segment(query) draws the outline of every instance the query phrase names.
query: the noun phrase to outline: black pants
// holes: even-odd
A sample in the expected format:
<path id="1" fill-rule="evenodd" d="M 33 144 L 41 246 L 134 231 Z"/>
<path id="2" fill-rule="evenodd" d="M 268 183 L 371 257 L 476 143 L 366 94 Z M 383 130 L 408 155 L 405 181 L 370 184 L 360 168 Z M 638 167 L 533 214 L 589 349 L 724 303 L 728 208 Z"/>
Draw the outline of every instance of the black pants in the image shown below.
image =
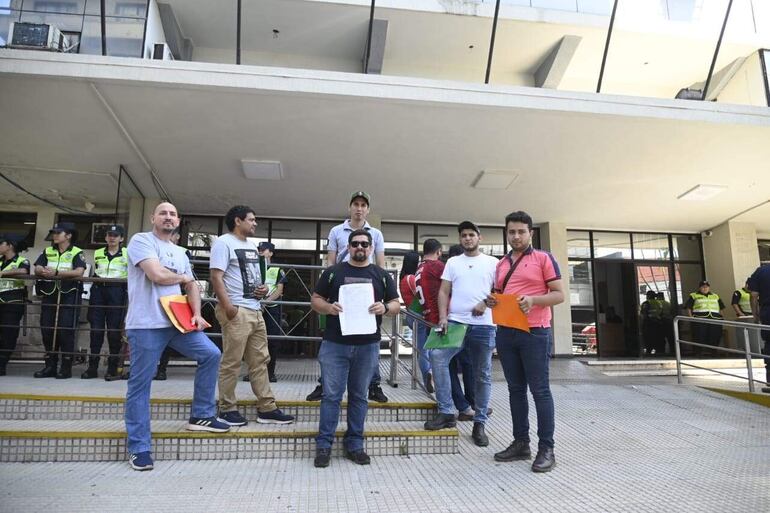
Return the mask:
<path id="1" fill-rule="evenodd" d="M 24 303 L 0 303 L 0 333 L 0 361 L 7 362 L 11 356 L 16 347 L 18 337 L 20 330 L 20 322 L 24 312 Z"/>
<path id="2" fill-rule="evenodd" d="M 125 288 L 121 286 L 109 286 L 95 285 L 91 288 L 88 317 L 91 326 L 90 339 L 90 351 L 94 356 L 100 353 L 103 344 L 106 324 L 109 350 L 110 355 L 118 355 L 122 342 L 122 335 L 121 328 L 125 314 L 125 307 L 127 298 Z"/>
<path id="3" fill-rule="evenodd" d="M 79 305 L 78 300 L 79 290 L 61 294 L 59 303 L 57 308 L 57 293 L 42 297 L 41 306 L 40 322 L 42 338 L 45 350 L 50 354 L 46 355 L 56 361 L 58 360 L 58 354 L 52 354 L 53 351 L 68 353 L 75 353 L 75 330 Z M 73 354 L 65 354 L 64 358 L 72 358 Z M 58 323 L 57 320 L 57 310 L 58 308 Z"/>
<path id="4" fill-rule="evenodd" d="M 277 358 L 281 342 L 277 340 L 269 338 L 272 335 L 281 335 L 282 333 L 280 325 L 281 319 L 281 306 L 275 306 L 264 309 L 263 318 L 265 322 L 267 336 L 268 334 L 268 350 L 270 358 L 267 368 L 269 375 L 274 375 Z"/>
<path id="5" fill-rule="evenodd" d="M 699 323 L 693 323 L 693 333 L 695 342 L 716 347 L 720 345 L 720 341 L 722 336 L 722 326 L 713 324 Z M 696 347 L 696 354 L 698 354 L 704 350 L 703 348 Z"/>
<path id="6" fill-rule="evenodd" d="M 650 355 L 653 348 L 658 356 L 665 351 L 665 341 L 663 337 L 662 325 L 659 321 L 651 320 L 643 321 L 642 328 L 642 332 L 646 355 Z"/>

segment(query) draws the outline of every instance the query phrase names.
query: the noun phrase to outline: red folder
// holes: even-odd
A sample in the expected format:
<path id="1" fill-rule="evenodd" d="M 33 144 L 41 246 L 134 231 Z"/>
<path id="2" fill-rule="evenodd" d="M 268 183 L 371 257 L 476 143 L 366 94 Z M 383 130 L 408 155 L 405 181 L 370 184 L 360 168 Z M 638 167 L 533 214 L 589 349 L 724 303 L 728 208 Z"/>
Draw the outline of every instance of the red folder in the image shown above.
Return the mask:
<path id="1" fill-rule="evenodd" d="M 180 332 L 187 333 L 196 330 L 196 326 L 192 322 L 193 313 L 185 295 L 172 295 L 170 296 L 164 296 L 160 298 L 161 305 L 172 323 Z M 211 326 L 206 323 L 205 328 Z"/>

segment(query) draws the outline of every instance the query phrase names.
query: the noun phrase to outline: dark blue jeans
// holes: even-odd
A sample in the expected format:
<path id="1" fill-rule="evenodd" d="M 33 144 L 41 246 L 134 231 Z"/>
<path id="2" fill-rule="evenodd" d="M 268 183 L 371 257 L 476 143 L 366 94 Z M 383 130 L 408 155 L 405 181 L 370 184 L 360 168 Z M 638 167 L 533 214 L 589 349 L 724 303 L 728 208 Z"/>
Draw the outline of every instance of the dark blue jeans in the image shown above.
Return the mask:
<path id="1" fill-rule="evenodd" d="M 551 338 L 551 328 L 532 328 L 530 333 L 510 328 L 498 327 L 496 343 L 498 354 L 508 386 L 514 440 L 530 441 L 529 427 L 527 388 L 531 391 L 535 404 L 537 416 L 539 448 L 554 447 L 554 435 L 555 423 L 554 404 L 549 384 L 549 361 Z"/>
<path id="2" fill-rule="evenodd" d="M 333 443 L 340 416 L 341 403 L 346 387 L 348 392 L 347 421 L 347 429 L 343 440 L 345 448 L 353 452 L 364 449 L 364 429 L 365 419 L 368 409 L 368 388 L 379 359 L 379 342 L 372 342 L 359 345 L 347 345 L 324 340 L 321 345 L 318 357 L 323 378 L 323 394 L 320 408 L 319 433 L 316 438 L 317 448 L 330 448 Z"/>
<path id="3" fill-rule="evenodd" d="M 459 412 L 466 411 L 469 407 L 475 409 L 475 378 L 473 366 L 468 347 L 464 347 L 461 351 L 451 359 L 449 366 L 452 395 L 452 399 L 455 406 Z M 462 385 L 458 374 L 458 368 L 462 373 Z"/>

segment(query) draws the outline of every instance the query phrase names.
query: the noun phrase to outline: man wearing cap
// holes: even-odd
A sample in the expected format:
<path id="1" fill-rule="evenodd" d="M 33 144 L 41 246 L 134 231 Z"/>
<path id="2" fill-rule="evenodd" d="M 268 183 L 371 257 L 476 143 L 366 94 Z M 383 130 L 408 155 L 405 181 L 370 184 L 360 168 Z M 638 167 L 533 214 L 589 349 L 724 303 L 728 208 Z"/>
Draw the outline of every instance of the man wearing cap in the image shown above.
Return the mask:
<path id="1" fill-rule="evenodd" d="M 472 438 L 477 446 L 487 446 L 489 442 L 485 430 L 491 393 L 491 378 L 492 354 L 495 347 L 496 328 L 492 320 L 492 314 L 484 302 L 493 288 L 498 260 L 481 252 L 479 246 L 481 239 L 479 227 L 470 221 L 464 221 L 458 225 L 458 232 L 463 254 L 450 258 L 447 262 L 441 277 L 441 284 L 438 297 L 439 326 L 445 333 L 449 323 L 466 325 L 465 338 L 459 347 L 432 349 L 430 355 L 439 412 L 435 418 L 425 423 L 425 430 L 436 430 L 455 426 L 456 422 L 449 368 L 450 360 L 465 347 L 469 349 L 475 377 L 474 390 L 475 399 Z"/>
<path id="2" fill-rule="evenodd" d="M 17 277 L 30 275 L 30 264 L 27 258 L 20 255 L 26 248 L 25 237 L 20 235 L 6 234 L 0 236 L 0 376 L 6 375 L 7 364 L 15 349 L 20 329 L 20 322 L 24 312 L 24 307 L 27 297 L 26 282 Z"/>
<path id="3" fill-rule="evenodd" d="M 710 283 L 706 280 L 699 282 L 699 288 L 697 292 L 691 293 L 685 305 L 689 316 L 696 318 L 713 319 L 723 319 L 721 311 L 726 307 L 717 294 L 710 292 Z M 694 341 L 698 343 L 716 347 L 719 345 L 722 334 L 722 326 L 714 324 L 700 323 L 692 323 Z M 702 348 L 696 347 L 695 351 L 698 355 L 702 352 Z"/>
<path id="4" fill-rule="evenodd" d="M 770 265 L 764 264 L 756 269 L 747 282 L 747 286 L 751 293 L 751 301 L 752 311 L 755 322 L 770 326 Z M 762 388 L 763 393 L 770 393 L 770 330 L 761 330 L 761 336 L 764 342 L 762 353 L 768 357 L 764 359 L 766 370 L 766 382 L 768 386 Z"/>
<path id="5" fill-rule="evenodd" d="M 121 331 L 127 299 L 126 283 L 128 263 L 127 249 L 123 245 L 125 231 L 121 225 L 110 225 L 105 236 L 107 246 L 96 250 L 94 254 L 95 276 L 101 278 L 121 280 L 115 283 L 106 282 L 93 284 L 90 290 L 89 309 L 88 316 L 91 327 L 90 354 L 88 368 L 81 375 L 82 380 L 96 378 L 100 358 L 99 356 L 103 344 L 106 324 L 109 353 L 107 370 L 104 377 L 107 382 L 118 378 L 117 372 L 119 361 L 119 354 L 122 342 Z"/>
<path id="6" fill-rule="evenodd" d="M 59 379 L 67 379 L 71 377 L 72 360 L 75 349 L 75 331 L 80 290 L 79 282 L 72 280 L 82 277 L 87 266 L 81 249 L 72 245 L 77 233 L 74 223 L 62 222 L 54 225 L 49 232 L 49 237 L 52 243 L 35 261 L 35 275 L 42 278 L 36 283 L 37 293 L 41 298 L 40 322 L 42 339 L 46 351 L 45 366 L 34 374 L 35 378 L 55 377 Z M 62 352 L 61 365 L 57 374 L 58 352 Z"/>
<path id="7" fill-rule="evenodd" d="M 258 246 L 259 255 L 266 261 L 266 275 L 264 283 L 268 288 L 268 293 L 261 303 L 264 307 L 263 315 L 265 322 L 268 337 L 282 334 L 280 325 L 281 319 L 281 306 L 269 303 L 280 299 L 283 293 L 285 283 L 288 281 L 285 273 L 278 267 L 268 265 L 274 254 L 275 248 L 274 243 L 263 241 Z M 276 382 L 275 369 L 280 343 L 278 340 L 272 340 L 268 339 L 268 348 L 270 360 L 267 366 L 269 381 Z"/>
<path id="8" fill-rule="evenodd" d="M 370 210 L 370 195 L 363 191 L 356 191 L 351 196 L 349 207 L 350 217 L 340 224 L 332 227 L 328 235 L 327 258 L 327 265 L 332 266 L 344 262 L 350 262 L 350 254 L 348 248 L 348 241 L 350 234 L 357 230 L 365 230 L 371 235 L 373 251 L 369 253 L 369 262 L 385 269 L 385 251 L 383 233 L 372 226 L 365 220 Z M 378 402 L 387 402 L 388 398 L 383 392 L 381 386 L 381 378 L 379 367 L 377 365 L 370 385 L 368 398 Z M 315 401 L 321 399 L 323 392 L 321 379 L 313 392 L 306 397 L 307 401 Z"/>

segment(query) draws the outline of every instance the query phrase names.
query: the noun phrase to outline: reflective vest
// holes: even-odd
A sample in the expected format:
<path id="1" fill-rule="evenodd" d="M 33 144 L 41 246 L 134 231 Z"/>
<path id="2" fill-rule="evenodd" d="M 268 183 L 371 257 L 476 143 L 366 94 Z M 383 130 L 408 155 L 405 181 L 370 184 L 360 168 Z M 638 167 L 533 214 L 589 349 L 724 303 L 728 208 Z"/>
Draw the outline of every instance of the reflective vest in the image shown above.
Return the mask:
<path id="1" fill-rule="evenodd" d="M 692 312 L 695 317 L 701 317 L 722 318 L 719 306 L 719 297 L 717 294 L 711 293 L 704 295 L 698 292 L 690 293 L 690 296 L 693 300 Z"/>
<path id="2" fill-rule="evenodd" d="M 662 320 L 663 306 L 661 301 L 656 299 L 648 299 L 649 307 L 648 314 L 651 319 L 656 320 Z"/>
<path id="3" fill-rule="evenodd" d="M 26 286 L 26 282 L 23 280 L 11 278 L 0 279 L 0 294 L 14 290 L 24 290 Z M 28 260 L 18 254 L 15 259 L 11 260 L 7 266 L 2 268 L 3 271 L 8 271 L 18 269 Z"/>
<path id="4" fill-rule="evenodd" d="M 50 247 L 46 248 L 45 253 L 47 261 L 47 267 L 51 268 L 59 272 L 64 272 L 73 270 L 73 262 L 76 256 L 82 253 L 81 249 L 75 246 L 71 246 L 64 252 L 60 254 L 58 248 L 54 247 Z M 76 291 L 78 287 L 78 283 L 70 280 L 59 281 L 45 280 L 38 280 L 37 285 L 38 294 L 48 296 L 53 295 L 59 287 L 61 293 L 68 293 Z"/>
<path id="5" fill-rule="evenodd" d="M 126 247 L 122 247 L 119 254 L 110 259 L 107 253 L 107 248 L 100 248 L 94 252 L 95 273 L 97 277 L 106 278 L 127 278 L 128 260 Z"/>
<path id="6" fill-rule="evenodd" d="M 738 305 L 742 312 L 748 315 L 752 314 L 751 298 L 751 294 L 743 289 L 738 290 L 741 297 Z"/>
<path id="7" fill-rule="evenodd" d="M 268 286 L 268 296 L 272 294 L 276 290 L 280 275 L 280 267 L 268 267 L 265 278 L 264 285 Z M 277 305 L 271 305 L 274 306 L 279 306 Z"/>

